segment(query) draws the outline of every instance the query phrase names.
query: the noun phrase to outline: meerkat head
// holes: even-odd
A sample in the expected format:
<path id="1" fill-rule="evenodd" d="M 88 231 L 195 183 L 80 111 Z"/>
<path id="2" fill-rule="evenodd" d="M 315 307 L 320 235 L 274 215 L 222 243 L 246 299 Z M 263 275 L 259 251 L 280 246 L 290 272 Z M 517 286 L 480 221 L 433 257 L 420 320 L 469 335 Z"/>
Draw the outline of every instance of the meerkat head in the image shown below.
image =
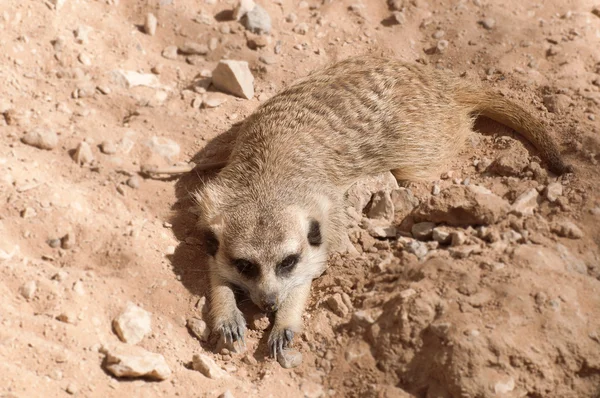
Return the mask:
<path id="1" fill-rule="evenodd" d="M 211 262 L 211 272 L 216 272 L 225 280 L 245 291 L 256 305 L 264 311 L 271 312 L 276 311 L 294 287 L 308 283 L 323 272 L 327 258 L 326 216 L 328 203 L 326 199 L 320 198 L 305 206 L 299 206 L 295 200 L 293 205 L 281 197 L 271 198 L 246 192 L 233 192 L 216 183 L 209 183 L 195 196 L 200 208 L 200 226 L 205 236 L 205 246 Z"/>

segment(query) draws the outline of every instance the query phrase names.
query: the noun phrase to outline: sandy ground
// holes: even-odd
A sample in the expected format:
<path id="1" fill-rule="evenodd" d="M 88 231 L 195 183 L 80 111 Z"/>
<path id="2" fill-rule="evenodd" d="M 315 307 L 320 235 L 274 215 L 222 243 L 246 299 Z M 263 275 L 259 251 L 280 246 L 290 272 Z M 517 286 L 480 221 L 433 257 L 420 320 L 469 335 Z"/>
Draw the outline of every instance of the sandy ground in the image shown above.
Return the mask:
<path id="1" fill-rule="evenodd" d="M 480 0 L 394 1 L 398 19 L 384 0 L 330 1 L 260 0 L 272 19 L 272 32 L 257 39 L 231 17 L 235 2 L 220 0 L 2 0 L 0 6 L 0 238 L 0 397 L 56 397 L 74 395 L 89 397 L 218 397 L 228 389 L 234 397 L 600 397 L 600 174 L 600 10 L 600 4 L 589 0 L 507 1 Z M 150 178 L 139 173 L 141 164 L 170 165 L 218 158 L 227 147 L 226 139 L 213 141 L 281 88 L 314 69 L 351 55 L 368 52 L 423 63 L 481 80 L 526 105 L 548 124 L 576 173 L 557 178 L 539 168 L 535 150 L 504 127 L 482 119 L 464 151 L 438 180 L 395 190 L 411 197 L 409 209 L 396 202 L 397 238 L 377 239 L 357 225 L 348 231 L 361 255 L 357 260 L 335 256 L 327 273 L 315 282 L 302 333 L 293 346 L 304 355 L 301 366 L 288 370 L 267 357 L 265 323 L 253 322 L 256 309 L 246 309 L 251 326 L 246 353 L 232 353 L 215 346 L 214 339 L 201 343 L 185 326 L 190 317 L 208 319 L 201 299 L 207 292 L 206 257 L 196 231 L 189 193 L 201 182 L 196 173 L 170 178 Z M 130 301 L 150 312 L 153 330 L 136 345 L 163 356 L 172 373 L 167 380 L 117 379 L 104 366 L 106 348 L 119 342 L 112 323 Z M 495 216 L 486 228 L 475 225 L 450 226 L 449 212 L 435 223 L 453 237 L 450 245 L 410 239 L 413 222 L 428 219 L 426 206 L 441 209 L 466 195 L 475 184 L 486 188 L 508 205 L 476 201 L 470 213 L 488 205 Z M 255 96 L 250 101 L 231 96 L 217 108 L 197 108 L 210 73 L 222 58 L 248 61 L 254 77 Z M 191 367 L 193 355 L 208 354 L 229 376 L 212 380 Z M 164 57 L 163 49 L 190 42 L 209 46 L 205 55 Z M 127 87 L 122 70 L 153 75 L 150 86 Z M 58 138 L 47 150 L 23 143 L 22 137 L 37 133 Z M 530 210 L 511 212 L 507 209 L 522 193 L 534 195 Z M 149 11 L 158 18 L 156 35 L 146 34 L 142 26 Z M 504 160 L 506 168 L 484 167 Z M 345 303 L 332 311 L 332 301 Z"/>

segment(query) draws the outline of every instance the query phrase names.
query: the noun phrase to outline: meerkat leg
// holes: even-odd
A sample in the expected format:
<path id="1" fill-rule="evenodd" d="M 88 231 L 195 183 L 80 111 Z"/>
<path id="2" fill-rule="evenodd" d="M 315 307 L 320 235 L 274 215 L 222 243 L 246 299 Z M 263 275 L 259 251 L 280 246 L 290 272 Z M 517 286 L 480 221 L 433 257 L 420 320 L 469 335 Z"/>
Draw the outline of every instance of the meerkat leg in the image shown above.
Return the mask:
<path id="1" fill-rule="evenodd" d="M 269 336 L 268 342 L 270 353 L 273 357 L 277 357 L 277 352 L 281 352 L 284 348 L 289 346 L 295 334 L 301 330 L 302 324 L 302 316 L 310 292 L 311 282 L 295 287 L 286 299 L 275 315 L 275 321 L 271 332 Z"/>
<path id="2" fill-rule="evenodd" d="M 211 276 L 211 314 L 214 325 L 214 330 L 222 336 L 226 343 L 233 343 L 237 341 L 244 345 L 245 341 L 244 336 L 246 328 L 246 324 L 245 319 L 242 313 L 237 307 L 234 293 L 230 285 L 219 276 L 213 273 Z"/>

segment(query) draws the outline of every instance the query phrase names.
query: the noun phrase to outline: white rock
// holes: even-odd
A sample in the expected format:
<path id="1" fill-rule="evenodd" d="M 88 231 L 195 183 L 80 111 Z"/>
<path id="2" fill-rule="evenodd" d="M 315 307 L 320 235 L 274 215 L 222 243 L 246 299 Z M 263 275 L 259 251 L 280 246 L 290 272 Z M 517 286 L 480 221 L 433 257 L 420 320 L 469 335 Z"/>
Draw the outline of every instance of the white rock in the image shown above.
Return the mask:
<path id="1" fill-rule="evenodd" d="M 130 88 L 140 86 L 144 86 L 152 88 L 160 88 L 160 83 L 158 77 L 154 74 L 144 74 L 133 71 L 121 70 L 114 70 L 113 73 L 113 77 L 116 82 L 121 85 L 125 87 Z"/>
<path id="2" fill-rule="evenodd" d="M 14 246 L 10 252 L 8 252 L 0 247 L 0 261 L 6 261 L 11 260 L 14 256 L 18 254 L 20 250 L 20 248 L 18 245 Z"/>
<path id="3" fill-rule="evenodd" d="M 220 106 L 229 100 L 227 95 L 220 93 L 210 92 L 208 93 L 207 93 L 203 96 L 202 105 L 207 108 L 215 108 Z"/>
<path id="4" fill-rule="evenodd" d="M 61 9 L 64 5 L 66 2 L 66 0 L 51 0 L 51 2 L 55 7 L 55 8 L 57 11 Z"/>
<path id="5" fill-rule="evenodd" d="M 80 25 L 75 29 L 74 33 L 75 39 L 78 44 L 87 44 L 89 40 L 89 35 L 92 31 L 92 27 L 85 25 Z"/>
<path id="6" fill-rule="evenodd" d="M 234 395 L 228 390 L 227 389 L 224 393 L 219 396 L 219 398 L 234 398 Z"/>
<path id="7" fill-rule="evenodd" d="M 54 131 L 42 128 L 38 128 L 33 130 L 26 133 L 21 139 L 24 144 L 32 146 L 38 148 L 38 149 L 51 150 L 57 147 L 58 143 L 58 135 Z"/>
<path id="8" fill-rule="evenodd" d="M 147 13 L 144 25 L 144 30 L 148 35 L 153 36 L 156 34 L 157 26 L 158 22 L 156 16 L 151 13 Z"/>
<path id="9" fill-rule="evenodd" d="M 113 322 L 113 326 L 121 341 L 131 344 L 138 344 L 145 336 L 151 332 L 151 314 L 143 309 L 137 306 L 131 302 L 127 302 L 125 309 Z"/>
<path id="10" fill-rule="evenodd" d="M 367 230 L 370 235 L 376 238 L 392 238 L 396 237 L 397 231 L 396 227 L 387 221 L 383 220 L 378 220 L 364 219 L 360 226 Z"/>
<path id="11" fill-rule="evenodd" d="M 428 248 L 426 244 L 426 243 L 411 239 L 411 240 L 404 245 L 404 248 L 406 251 L 415 255 L 419 258 L 424 258 L 428 253 Z"/>
<path id="12" fill-rule="evenodd" d="M 512 205 L 511 212 L 516 214 L 520 216 L 524 216 L 533 215 L 534 211 L 538 206 L 538 202 L 539 194 L 536 189 L 532 188 L 522 194 L 516 199 Z"/>
<path id="13" fill-rule="evenodd" d="M 81 296 L 85 295 L 86 292 L 82 281 L 80 280 L 79 280 L 74 283 L 72 288 L 75 293 Z"/>
<path id="14" fill-rule="evenodd" d="M 209 48 L 207 45 L 194 42 L 190 41 L 186 41 L 179 47 L 179 51 L 183 54 L 190 55 L 205 55 L 209 52 Z"/>
<path id="15" fill-rule="evenodd" d="M 294 32 L 301 35 L 305 35 L 308 33 L 309 27 L 307 23 L 300 23 L 293 28 L 293 32 Z"/>
<path id="16" fill-rule="evenodd" d="M 441 244 L 445 244 L 449 242 L 451 238 L 450 236 L 450 232 L 447 228 L 443 227 L 436 227 L 435 229 L 434 227 L 432 234 L 432 238 L 436 241 Z"/>
<path id="17" fill-rule="evenodd" d="M 266 34 L 270 33 L 272 24 L 270 16 L 264 8 L 257 4 L 256 4 L 253 9 L 246 13 L 242 20 L 242 22 L 245 28 L 253 33 L 260 34 Z"/>
<path id="18" fill-rule="evenodd" d="M 304 395 L 304 398 L 319 398 L 324 397 L 325 393 L 322 385 L 316 383 L 308 380 L 303 381 L 300 387 L 301 390 Z"/>
<path id="19" fill-rule="evenodd" d="M 395 208 L 389 191 L 380 191 L 373 194 L 371 201 L 371 205 L 367 214 L 368 217 L 372 219 L 384 219 L 390 221 L 394 219 Z"/>
<path id="20" fill-rule="evenodd" d="M 211 332 L 207 325 L 205 321 L 201 320 L 202 319 L 192 317 L 187 320 L 187 326 L 194 336 L 196 336 L 200 341 L 204 342 L 208 341 L 210 336 Z"/>
<path id="21" fill-rule="evenodd" d="M 515 387 L 515 382 L 513 378 L 512 377 L 506 381 L 498 381 L 494 386 L 494 390 L 495 394 L 499 395 L 504 395 L 509 393 L 513 391 Z"/>
<path id="22" fill-rule="evenodd" d="M 173 46 L 168 46 L 164 48 L 161 54 L 164 58 L 168 59 L 173 60 L 177 59 L 178 55 L 178 48 L 179 47 L 171 45 Z"/>
<path id="23" fill-rule="evenodd" d="M 229 376 L 225 371 L 218 366 L 212 358 L 206 355 L 202 354 L 195 354 L 193 357 L 193 369 L 200 372 L 205 376 L 212 379 L 218 379 L 225 378 Z"/>
<path id="24" fill-rule="evenodd" d="M 496 23 L 495 19 L 491 18 L 485 18 L 479 22 L 481 23 L 481 24 L 485 29 L 490 30 L 494 28 L 496 24 Z"/>
<path id="25" fill-rule="evenodd" d="M 35 294 L 37 290 L 37 283 L 34 281 L 28 281 L 20 287 L 19 292 L 24 298 L 29 300 L 30 299 L 34 298 Z"/>
<path id="26" fill-rule="evenodd" d="M 109 140 L 105 140 L 100 144 L 100 148 L 103 154 L 114 154 L 118 151 L 116 145 L 113 141 Z"/>
<path id="27" fill-rule="evenodd" d="M 412 226 L 411 232 L 414 238 L 422 241 L 432 239 L 433 231 L 436 226 L 436 224 L 432 222 L 420 222 L 422 223 L 417 223 Z"/>
<path id="28" fill-rule="evenodd" d="M 286 369 L 289 369 L 297 367 L 301 364 L 303 359 L 302 355 L 299 351 L 291 349 L 285 349 L 281 351 L 278 351 L 277 355 L 277 359 L 281 366 Z"/>
<path id="29" fill-rule="evenodd" d="M 78 59 L 82 64 L 86 66 L 90 66 L 92 63 L 91 58 L 85 53 L 80 53 L 78 57 Z"/>
<path id="30" fill-rule="evenodd" d="M 254 78 L 246 61 L 225 60 L 221 60 L 213 72 L 212 83 L 218 90 L 235 95 L 242 98 L 249 99 L 253 98 L 254 94 Z"/>
<path id="31" fill-rule="evenodd" d="M 180 147 L 179 144 L 169 138 L 153 136 L 148 140 L 146 141 L 145 145 L 151 149 L 155 153 L 160 156 L 171 159 L 179 155 L 180 151 Z"/>
<path id="32" fill-rule="evenodd" d="M 149 352 L 139 347 L 135 346 L 119 345 L 119 346 L 105 351 L 105 367 L 109 372 L 118 377 L 141 377 L 159 380 L 163 380 L 168 379 L 171 375 L 171 371 L 163 356 L 159 354 Z"/>
<path id="33" fill-rule="evenodd" d="M 378 175 L 365 177 L 359 180 L 349 188 L 346 194 L 347 200 L 354 208 L 358 214 L 361 214 L 375 193 L 381 191 L 386 191 L 390 192 L 399 188 L 397 181 L 390 171 Z"/>
<path id="34" fill-rule="evenodd" d="M 237 21 L 238 21 L 249 12 L 256 6 L 256 3 L 252 0 L 240 0 L 240 1 L 233 11 L 233 18 Z"/>
<path id="35" fill-rule="evenodd" d="M 450 234 L 451 246 L 456 247 L 465 244 L 466 240 L 466 236 L 464 232 L 462 231 L 452 231 Z"/>
<path id="36" fill-rule="evenodd" d="M 86 141 L 82 141 L 78 146 L 73 154 L 73 158 L 77 164 L 81 165 L 90 164 L 94 161 L 94 156 L 90 145 Z"/>
<path id="37" fill-rule="evenodd" d="M 551 183 L 547 186 L 545 191 L 546 197 L 550 202 L 554 203 L 563 192 L 563 187 L 561 183 L 559 182 L 554 182 L 552 183 Z"/>

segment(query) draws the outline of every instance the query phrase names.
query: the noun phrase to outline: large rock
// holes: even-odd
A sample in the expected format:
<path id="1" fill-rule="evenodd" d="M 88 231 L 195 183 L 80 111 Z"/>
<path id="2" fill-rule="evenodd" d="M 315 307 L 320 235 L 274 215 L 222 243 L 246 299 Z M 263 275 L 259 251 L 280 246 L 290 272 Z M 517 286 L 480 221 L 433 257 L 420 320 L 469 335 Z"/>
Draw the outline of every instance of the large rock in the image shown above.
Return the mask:
<path id="1" fill-rule="evenodd" d="M 394 219 L 395 210 L 394 209 L 394 204 L 392 200 L 390 192 L 386 191 L 380 191 L 373 194 L 367 216 L 372 219 L 384 219 L 390 221 Z"/>
<path id="2" fill-rule="evenodd" d="M 508 202 L 485 188 L 480 186 L 474 185 L 465 186 L 459 185 L 453 185 L 443 191 L 437 196 L 432 196 L 428 201 L 421 204 L 412 212 L 416 222 L 430 221 L 437 224 L 444 223 L 454 226 L 485 225 L 497 223 L 510 209 Z"/>
<path id="3" fill-rule="evenodd" d="M 143 309 L 130 302 L 126 304 L 125 310 L 114 320 L 113 325 L 116 333 L 123 342 L 131 344 L 138 344 L 145 336 L 151 332 L 151 314 Z"/>
<path id="4" fill-rule="evenodd" d="M 140 377 L 158 380 L 164 380 L 170 377 L 171 371 L 163 356 L 159 354 L 149 352 L 139 347 L 124 345 L 119 346 L 107 349 L 104 349 L 105 359 L 104 365 L 107 371 L 117 377 L 135 378 Z"/>
<path id="5" fill-rule="evenodd" d="M 529 165 L 529 159 L 528 154 L 525 148 L 519 146 L 515 146 L 509 150 L 505 151 L 497 157 L 487 170 L 489 170 L 494 173 L 501 176 L 519 176 L 525 168 Z"/>
<path id="6" fill-rule="evenodd" d="M 262 7 L 260 5 L 256 4 L 250 11 L 245 14 L 241 20 L 241 22 L 247 30 L 257 34 L 266 34 L 270 33 L 272 25 L 270 16 L 266 10 Z"/>
<path id="7" fill-rule="evenodd" d="M 529 189 L 531 190 L 526 191 L 516 198 L 517 199 L 513 202 L 511 212 L 519 216 L 528 216 L 533 215 L 535 209 L 537 209 L 540 200 L 540 196 L 538 192 L 535 188 Z"/>
<path id="8" fill-rule="evenodd" d="M 240 0 L 237 6 L 234 8 L 232 17 L 237 21 L 240 21 L 242 17 L 243 17 L 249 12 L 255 8 L 256 4 L 253 0 Z"/>
<path id="9" fill-rule="evenodd" d="M 399 188 L 397 181 L 390 171 L 378 175 L 366 177 L 359 180 L 349 188 L 346 194 L 348 202 L 353 206 L 357 213 L 362 214 L 363 210 L 370 201 L 373 195 L 378 192 L 391 192 L 394 190 Z"/>
<path id="10" fill-rule="evenodd" d="M 215 69 L 212 73 L 212 84 L 219 90 L 242 98 L 249 99 L 253 98 L 254 94 L 254 78 L 246 61 L 225 60 L 221 60 Z"/>

